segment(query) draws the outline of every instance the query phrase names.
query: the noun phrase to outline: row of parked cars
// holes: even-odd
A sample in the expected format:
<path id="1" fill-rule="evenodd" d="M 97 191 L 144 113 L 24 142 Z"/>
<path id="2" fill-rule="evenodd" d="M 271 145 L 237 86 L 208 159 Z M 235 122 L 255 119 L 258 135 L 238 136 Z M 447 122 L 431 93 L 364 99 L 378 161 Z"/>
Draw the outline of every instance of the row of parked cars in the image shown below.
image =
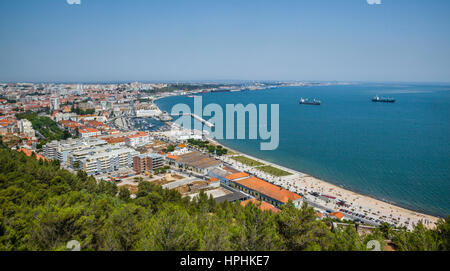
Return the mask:
<path id="1" fill-rule="evenodd" d="M 354 217 L 356 217 L 355 221 L 360 222 L 364 224 L 364 222 L 363 220 L 369 221 L 380 224 L 384 222 L 384 221 L 378 219 L 372 218 L 374 217 L 367 216 L 363 214 L 355 213 L 349 210 L 345 209 L 339 209 L 340 212 L 350 215 Z"/>

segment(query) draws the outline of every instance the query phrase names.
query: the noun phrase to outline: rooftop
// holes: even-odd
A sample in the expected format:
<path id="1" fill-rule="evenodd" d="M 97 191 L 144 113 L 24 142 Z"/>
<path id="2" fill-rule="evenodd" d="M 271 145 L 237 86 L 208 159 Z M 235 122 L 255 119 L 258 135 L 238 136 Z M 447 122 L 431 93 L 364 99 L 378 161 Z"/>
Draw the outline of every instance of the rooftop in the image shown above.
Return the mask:
<path id="1" fill-rule="evenodd" d="M 20 148 L 22 149 L 19 149 L 16 151 L 24 153 L 26 156 L 31 157 L 33 154 L 34 153 L 37 160 L 42 160 L 40 159 L 47 161 L 48 161 L 50 160 L 41 155 L 32 151 L 32 150 L 24 148 Z"/>
<path id="2" fill-rule="evenodd" d="M 78 132 L 83 133 L 96 133 L 100 132 L 100 131 L 94 128 L 86 127 L 78 130 L 80 131 Z"/>
<path id="3" fill-rule="evenodd" d="M 113 144 L 125 142 L 125 137 L 107 137 L 109 138 L 104 138 L 105 141 L 109 143 L 107 144 Z"/>
<path id="4" fill-rule="evenodd" d="M 244 172 L 239 172 L 231 174 L 225 177 L 227 178 L 227 179 L 231 181 L 238 179 L 245 178 L 245 177 L 249 177 L 250 175 Z"/>
<path id="5" fill-rule="evenodd" d="M 263 211 L 267 211 L 278 212 L 279 210 L 275 207 L 272 205 L 266 202 L 262 201 L 262 202 L 257 200 L 253 198 L 245 201 L 243 201 L 241 203 L 241 205 L 244 206 L 248 205 L 249 203 L 253 204 L 258 207 Z"/>
<path id="6" fill-rule="evenodd" d="M 335 213 L 331 213 L 328 215 L 333 216 L 339 219 L 341 219 L 345 216 L 340 212 L 333 212 Z"/>
<path id="7" fill-rule="evenodd" d="M 128 138 L 137 138 L 147 136 L 149 136 L 149 133 L 145 132 L 139 131 L 137 134 L 128 136 Z"/>
<path id="8" fill-rule="evenodd" d="M 294 201 L 303 198 L 297 194 L 262 180 L 253 176 L 250 177 L 242 180 L 235 181 L 237 183 L 250 189 L 256 191 L 280 202 L 286 203 L 290 200 Z"/>
<path id="9" fill-rule="evenodd" d="M 217 166 L 221 164 L 219 161 L 206 155 L 196 151 L 180 155 L 177 161 L 186 165 L 198 168 L 205 169 Z"/>

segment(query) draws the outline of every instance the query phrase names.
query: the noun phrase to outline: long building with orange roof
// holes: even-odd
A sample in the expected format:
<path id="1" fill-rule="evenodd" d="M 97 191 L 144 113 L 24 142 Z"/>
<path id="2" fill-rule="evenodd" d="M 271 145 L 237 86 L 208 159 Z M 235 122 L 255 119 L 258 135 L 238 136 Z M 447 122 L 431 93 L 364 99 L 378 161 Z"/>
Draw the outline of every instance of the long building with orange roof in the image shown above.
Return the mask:
<path id="1" fill-rule="evenodd" d="M 278 207 L 286 203 L 290 200 L 295 204 L 293 205 L 299 206 L 301 202 L 302 197 L 299 195 L 283 188 L 277 186 L 253 176 L 250 177 L 231 182 L 231 186 L 232 186 L 251 195 L 260 200 L 262 200 L 272 204 L 273 205 Z"/>
<path id="2" fill-rule="evenodd" d="M 104 140 L 109 144 L 114 145 L 118 145 L 122 146 L 125 145 L 125 137 L 123 136 L 121 137 L 111 137 L 103 138 L 103 140 Z"/>
<path id="3" fill-rule="evenodd" d="M 242 172 L 238 172 L 236 173 L 235 173 L 225 176 L 226 182 L 226 184 L 228 184 L 233 181 L 236 181 L 244 179 L 249 177 L 250 175 L 248 173 Z"/>

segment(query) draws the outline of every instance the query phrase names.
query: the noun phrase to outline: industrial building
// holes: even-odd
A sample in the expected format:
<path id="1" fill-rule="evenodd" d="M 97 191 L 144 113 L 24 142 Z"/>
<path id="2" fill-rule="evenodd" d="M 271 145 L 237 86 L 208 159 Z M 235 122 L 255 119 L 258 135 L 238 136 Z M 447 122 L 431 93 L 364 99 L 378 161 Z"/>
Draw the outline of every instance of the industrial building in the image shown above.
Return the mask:
<path id="1" fill-rule="evenodd" d="M 170 162 L 173 162 L 179 166 L 183 167 L 189 170 L 202 174 L 206 175 L 209 171 L 222 165 L 221 162 L 204 154 L 197 151 L 193 151 L 182 155 L 176 156 L 168 155 L 167 158 Z"/>

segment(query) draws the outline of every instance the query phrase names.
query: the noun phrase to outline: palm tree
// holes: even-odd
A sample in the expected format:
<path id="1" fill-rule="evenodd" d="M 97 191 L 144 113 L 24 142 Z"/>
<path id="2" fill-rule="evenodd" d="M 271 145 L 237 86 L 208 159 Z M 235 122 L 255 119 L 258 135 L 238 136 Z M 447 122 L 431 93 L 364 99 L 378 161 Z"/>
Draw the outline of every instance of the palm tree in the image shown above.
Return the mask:
<path id="1" fill-rule="evenodd" d="M 380 225 L 380 229 L 383 234 L 384 235 L 386 239 L 390 239 L 391 236 L 393 231 L 393 227 L 389 224 L 388 223 L 384 223 Z"/>

